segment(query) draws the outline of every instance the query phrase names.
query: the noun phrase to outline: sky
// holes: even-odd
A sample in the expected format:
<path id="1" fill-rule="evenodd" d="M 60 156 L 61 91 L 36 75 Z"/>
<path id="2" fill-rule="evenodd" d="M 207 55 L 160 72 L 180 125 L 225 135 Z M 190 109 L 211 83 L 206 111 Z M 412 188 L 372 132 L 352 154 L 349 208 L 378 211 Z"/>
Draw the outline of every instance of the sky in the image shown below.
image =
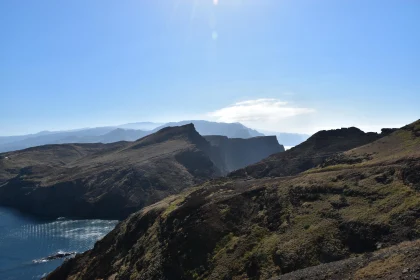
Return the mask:
<path id="1" fill-rule="evenodd" d="M 420 1 L 416 0 L 138 0 L 76 0 L 68 1 L 46 0 L 0 0 L 0 135 L 15 135 L 33 133 L 43 130 L 60 130 L 111 125 L 144 121 L 164 122 L 197 119 L 225 122 L 240 122 L 252 128 L 268 131 L 313 133 L 319 130 L 355 126 L 367 131 L 377 131 L 384 127 L 398 127 L 420 119 Z"/>

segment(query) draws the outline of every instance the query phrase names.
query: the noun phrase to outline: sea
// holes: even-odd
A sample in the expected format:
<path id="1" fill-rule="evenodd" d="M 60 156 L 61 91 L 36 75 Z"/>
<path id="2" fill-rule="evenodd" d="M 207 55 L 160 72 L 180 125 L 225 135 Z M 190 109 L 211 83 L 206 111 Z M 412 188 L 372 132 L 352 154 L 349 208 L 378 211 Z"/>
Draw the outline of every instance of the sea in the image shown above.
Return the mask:
<path id="1" fill-rule="evenodd" d="M 49 220 L 41 219 L 26 215 L 12 209 L 0 207 L 0 280 L 18 280 L 41 279 L 56 268 L 63 263 L 64 259 L 46 260 L 47 257 L 57 254 L 75 252 L 80 253 L 90 249 L 94 246 L 95 242 L 100 239 L 112 230 L 118 222 L 114 220 L 81 220 L 61 218 L 54 220 Z"/>

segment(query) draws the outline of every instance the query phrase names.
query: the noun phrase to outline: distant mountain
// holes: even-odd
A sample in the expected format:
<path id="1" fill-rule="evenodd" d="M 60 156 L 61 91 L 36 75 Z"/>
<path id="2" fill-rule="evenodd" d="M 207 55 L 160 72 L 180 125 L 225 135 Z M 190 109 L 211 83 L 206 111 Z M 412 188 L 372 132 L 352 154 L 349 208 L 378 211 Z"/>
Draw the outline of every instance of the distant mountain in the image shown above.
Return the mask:
<path id="1" fill-rule="evenodd" d="M 175 122 L 171 122 L 163 125 L 155 129 L 154 131 L 158 130 L 164 127 L 171 126 L 177 126 L 184 125 L 189 123 L 193 123 L 197 131 L 202 135 L 220 135 L 225 136 L 229 138 L 245 138 L 243 139 L 260 136 L 264 136 L 265 135 L 255 130 L 249 128 L 239 123 L 225 123 L 213 122 L 201 120 L 189 120 L 187 121 Z"/>
<path id="2" fill-rule="evenodd" d="M 46 131 L 29 135 L 0 137 L 0 152 L 5 152 L 24 149 L 41 145 L 52 144 L 77 143 L 109 143 L 121 141 L 133 141 L 147 135 L 155 132 L 165 127 L 186 125 L 193 122 L 201 135 L 222 135 L 231 138 L 248 138 L 265 135 L 249 128 L 237 123 L 232 124 L 224 123 L 219 123 L 203 121 L 182 121 L 182 122 L 162 124 L 161 123 L 145 122 L 132 123 L 114 126 L 79 129 L 67 131 L 53 131 L 55 132 Z"/>
<path id="3" fill-rule="evenodd" d="M 41 145 L 52 144 L 77 143 L 109 143 L 121 141 L 133 141 L 166 127 L 180 126 L 193 123 L 198 131 L 201 135 L 216 135 L 225 136 L 229 138 L 240 138 L 245 139 L 267 135 L 275 135 L 279 143 L 288 147 L 298 145 L 307 139 L 310 135 L 302 134 L 275 132 L 264 131 L 265 134 L 253 129 L 247 127 L 239 123 L 223 123 L 200 120 L 172 122 L 166 124 L 150 122 L 141 122 L 124 124 L 116 126 L 77 129 L 68 131 L 45 131 L 34 134 L 19 136 L 6 136 L 0 137 L 0 152 L 5 152 L 33 147 Z"/>
<path id="4" fill-rule="evenodd" d="M 129 123 L 116 126 L 119 128 L 127 129 L 140 130 L 149 131 L 161 126 L 165 124 L 164 123 L 146 122 L 137 122 L 135 123 Z"/>
<path id="5" fill-rule="evenodd" d="M 90 143 L 101 142 L 103 138 L 98 136 L 105 135 L 116 129 L 113 127 L 99 127 L 97 128 L 92 128 L 76 130 L 67 131 L 49 132 L 42 132 L 35 134 L 20 136 L 1 137 L 0 146 L 0 152 L 4 152 L 23 149 L 37 146 L 42 145 L 50 144 L 69 143 Z M 117 141 L 123 140 L 122 138 Z"/>
<path id="6" fill-rule="evenodd" d="M 271 154 L 283 149 L 273 137 L 262 137 L 247 139 L 224 139 L 238 143 L 230 146 L 211 144 L 196 131 L 192 123 L 178 127 L 167 127 L 133 142 L 122 142 L 110 143 L 45 145 L 18 151 L 0 154 L 0 205 L 12 207 L 37 215 L 53 217 L 65 216 L 69 217 L 121 219 L 136 211 L 169 195 L 178 193 L 184 189 L 203 182 L 255 162 Z M 138 131 L 129 131 L 117 128 L 102 137 L 104 142 L 123 137 L 138 137 Z"/>

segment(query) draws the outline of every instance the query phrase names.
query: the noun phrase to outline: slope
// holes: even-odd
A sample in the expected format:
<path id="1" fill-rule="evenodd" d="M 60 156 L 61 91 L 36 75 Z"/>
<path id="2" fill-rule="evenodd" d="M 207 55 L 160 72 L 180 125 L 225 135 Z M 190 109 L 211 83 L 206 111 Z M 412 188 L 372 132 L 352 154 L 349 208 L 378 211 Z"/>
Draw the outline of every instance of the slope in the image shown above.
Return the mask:
<path id="1" fill-rule="evenodd" d="M 295 280 L 306 279 L 310 280 L 327 279 L 333 279 L 337 280 L 346 279 L 373 279 L 371 280 L 380 279 L 388 280 L 401 279 L 420 279 L 420 240 L 406 242 L 380 250 L 374 253 L 368 253 L 340 261 L 320 265 L 296 271 L 277 277 L 272 278 L 271 280 Z"/>
<path id="2" fill-rule="evenodd" d="M 17 208 L 34 214 L 53 217 L 68 216 L 106 218 L 122 218 L 146 205 L 178 192 L 183 189 L 219 175 L 220 172 L 207 155 L 210 145 L 195 130 L 192 124 L 179 127 L 167 128 L 134 142 L 121 142 L 110 144 L 78 144 L 42 146 L 0 155 L 0 204 Z"/>
<path id="3" fill-rule="evenodd" d="M 231 173 L 229 177 L 238 178 L 242 178 L 251 177 L 256 178 L 285 176 L 294 175 L 314 167 L 321 163 L 327 158 L 339 153 L 374 141 L 386 135 L 386 132 L 381 134 L 373 133 L 366 133 L 354 127 L 325 131 L 320 131 L 301 144 L 283 153 L 274 154 L 258 163 L 248 166 L 245 168 Z"/>
<path id="4" fill-rule="evenodd" d="M 68 261 L 46 278 L 51 279 L 266 279 L 308 267 L 354 257 L 361 253 L 370 252 L 402 242 L 420 237 L 420 196 L 417 185 L 420 177 L 420 138 L 418 121 L 368 145 L 348 152 L 345 154 L 375 154 L 358 163 L 342 163 L 309 170 L 305 173 L 290 177 L 266 178 L 248 180 L 225 178 L 208 182 L 199 187 L 187 190 L 181 194 L 167 198 L 136 213 L 120 224 L 91 250 Z M 393 143 L 388 150 L 380 148 L 384 143 Z"/>

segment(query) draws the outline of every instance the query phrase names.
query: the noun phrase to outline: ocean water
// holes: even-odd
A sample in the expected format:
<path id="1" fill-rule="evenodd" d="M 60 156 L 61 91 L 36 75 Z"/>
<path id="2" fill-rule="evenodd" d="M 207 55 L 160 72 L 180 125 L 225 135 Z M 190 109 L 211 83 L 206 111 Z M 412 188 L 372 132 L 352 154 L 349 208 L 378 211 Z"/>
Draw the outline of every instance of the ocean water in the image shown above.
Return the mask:
<path id="1" fill-rule="evenodd" d="M 93 247 L 94 243 L 113 229 L 118 221 L 100 220 L 70 220 L 62 218 L 55 220 L 40 220 L 30 216 L 24 215 L 16 211 L 6 208 L 0 208 L 0 280 L 16 280 L 39 279 L 46 275 L 60 265 L 65 260 L 61 259 L 48 261 L 42 259 L 60 252 L 83 252 Z"/>

